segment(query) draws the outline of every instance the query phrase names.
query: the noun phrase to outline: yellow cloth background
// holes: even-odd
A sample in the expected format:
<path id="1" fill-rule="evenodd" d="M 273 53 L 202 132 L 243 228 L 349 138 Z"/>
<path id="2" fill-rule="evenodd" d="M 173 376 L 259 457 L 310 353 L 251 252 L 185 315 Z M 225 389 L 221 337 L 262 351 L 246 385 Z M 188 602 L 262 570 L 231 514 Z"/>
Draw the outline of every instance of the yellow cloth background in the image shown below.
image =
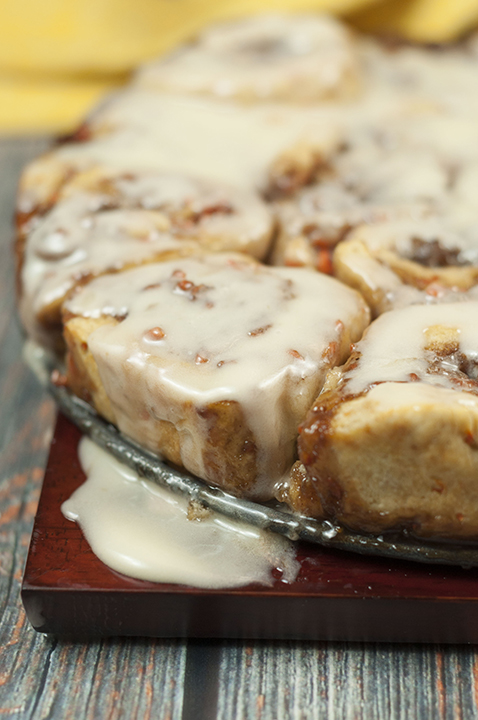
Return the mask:
<path id="1" fill-rule="evenodd" d="M 267 10 L 314 10 L 332 12 L 345 16 L 360 28 L 403 34 L 415 40 L 442 42 L 454 39 L 478 22 L 478 0 L 0 0 L 0 131 L 13 133 L 46 131 L 67 132 L 73 128 L 102 94 L 124 82 L 129 71 L 141 62 L 168 51 L 212 21 Z"/>

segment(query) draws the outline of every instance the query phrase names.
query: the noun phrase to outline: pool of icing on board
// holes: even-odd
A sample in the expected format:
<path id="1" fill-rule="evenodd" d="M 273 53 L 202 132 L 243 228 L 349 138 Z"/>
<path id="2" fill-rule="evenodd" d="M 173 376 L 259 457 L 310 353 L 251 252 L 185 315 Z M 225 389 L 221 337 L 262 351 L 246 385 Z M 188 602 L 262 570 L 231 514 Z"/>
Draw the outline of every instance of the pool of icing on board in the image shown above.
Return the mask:
<path id="1" fill-rule="evenodd" d="M 276 568 L 282 572 L 282 581 L 289 583 L 295 581 L 299 568 L 293 543 L 278 535 L 210 513 L 193 512 L 193 516 L 204 515 L 201 519 L 188 519 L 188 500 L 139 477 L 135 472 L 117 461 L 87 438 L 82 438 L 79 448 L 79 458 L 87 479 L 62 506 L 64 516 L 78 523 L 93 551 L 98 558 L 112 569 L 135 578 L 156 582 L 185 584 L 203 588 L 237 587 L 255 583 L 271 586 L 274 581 L 272 571 Z"/>

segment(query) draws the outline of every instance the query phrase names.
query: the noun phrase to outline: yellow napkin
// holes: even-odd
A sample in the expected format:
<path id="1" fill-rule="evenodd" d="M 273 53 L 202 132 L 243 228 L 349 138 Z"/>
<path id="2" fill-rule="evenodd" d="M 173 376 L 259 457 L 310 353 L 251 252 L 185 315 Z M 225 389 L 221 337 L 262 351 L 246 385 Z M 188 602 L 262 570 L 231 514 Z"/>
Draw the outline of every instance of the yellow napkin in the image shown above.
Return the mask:
<path id="1" fill-rule="evenodd" d="M 474 0 L 260 0 L 123 0 L 2 0 L 0 12 L 0 132 L 67 132 L 75 126 L 100 96 L 124 82 L 129 71 L 141 62 L 168 51 L 212 21 L 272 10 L 322 11 L 351 16 L 360 27 L 400 32 L 415 39 L 441 41 L 451 39 L 478 21 L 478 2 Z"/>
<path id="2" fill-rule="evenodd" d="M 421 42 L 442 43 L 453 41 L 478 24 L 478 0 L 394 0 L 393 2 L 385 3 L 371 10 L 360 11 L 350 19 L 362 30 L 387 32 Z"/>

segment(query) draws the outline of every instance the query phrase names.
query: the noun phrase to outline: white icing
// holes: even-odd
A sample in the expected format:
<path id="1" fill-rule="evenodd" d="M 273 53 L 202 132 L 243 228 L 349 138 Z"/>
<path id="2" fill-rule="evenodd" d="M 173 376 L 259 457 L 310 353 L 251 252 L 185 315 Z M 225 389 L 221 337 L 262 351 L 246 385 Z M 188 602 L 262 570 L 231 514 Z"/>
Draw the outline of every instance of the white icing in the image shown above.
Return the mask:
<path id="1" fill-rule="evenodd" d="M 139 72 L 135 82 L 145 86 L 189 93 L 209 94 L 246 101 L 280 99 L 291 101 L 308 102 L 348 95 L 357 82 L 358 68 L 354 42 L 344 26 L 332 18 L 315 15 L 263 15 L 209 28 L 191 45 L 181 49 L 168 58 L 150 64 Z"/>
<path id="2" fill-rule="evenodd" d="M 459 350 L 471 361 L 478 361 L 478 327 L 476 321 L 478 310 L 478 302 L 471 301 L 451 304 L 413 306 L 388 312 L 382 315 L 370 325 L 362 340 L 355 345 L 361 355 L 355 369 L 348 371 L 345 376 L 346 380 L 345 391 L 349 393 L 360 393 L 376 382 L 410 382 L 411 374 L 415 375 L 423 382 L 456 390 L 446 373 L 427 373 L 432 357 L 431 351 L 427 349 L 427 331 L 434 326 L 440 326 L 454 330 L 459 343 Z M 415 383 L 411 383 L 410 387 L 415 387 Z"/>
<path id="3" fill-rule="evenodd" d="M 365 67 L 364 74 L 370 85 L 386 88 L 409 97 L 411 102 L 420 99 L 445 110 L 467 114 L 471 108 L 475 113 L 478 109 L 478 99 L 476 95 L 477 81 L 477 57 L 468 52 L 466 47 L 451 47 L 432 50 L 422 47 L 401 47 L 389 51 L 378 42 L 363 37 L 359 46 Z"/>
<path id="4" fill-rule="evenodd" d="M 244 106 L 211 99 L 200 99 L 183 95 L 162 94 L 132 87 L 112 99 L 90 119 L 90 124 L 95 136 L 91 141 L 61 146 L 55 153 L 57 158 L 84 167 L 93 162 L 128 170 L 142 168 L 157 169 L 216 180 L 238 186 L 260 188 L 268 184 L 267 174 L 269 168 L 279 155 L 301 143 L 314 152 L 327 156 L 337 145 L 339 131 L 326 109 L 293 107 L 279 104 Z"/>
<path id="5" fill-rule="evenodd" d="M 389 51 L 374 40 L 361 38 L 352 43 L 343 28 L 329 18 L 265 16 L 207 30 L 197 43 L 145 69 L 132 87 L 111 99 L 95 112 L 88 124 L 92 140 L 64 145 L 49 156 L 51 164 L 87 167 L 93 163 L 124 169 L 152 168 L 213 178 L 249 188 L 268 188 L 270 170 L 284 154 L 305 168 L 319 156 L 329 163 L 330 169 L 320 174 L 320 186 L 298 201 L 297 219 L 286 210 L 282 218 L 285 236 L 294 242 L 299 224 L 316 223 L 333 245 L 347 229 L 362 223 L 374 225 L 386 246 L 389 237 L 402 233 L 398 225 L 404 218 L 419 223 L 431 216 L 443 229 L 438 238 L 451 243 L 457 236 L 466 261 L 477 262 L 475 192 L 478 168 L 478 61 L 469 48 L 428 49 L 403 47 Z M 322 69 L 338 88 L 342 82 L 340 69 L 351 63 L 362 80 L 360 95 L 345 102 L 330 100 L 304 108 L 276 102 L 263 102 L 248 106 L 212 97 L 202 99 L 184 93 L 205 92 L 219 82 L 221 96 L 234 95 L 233 85 L 247 84 L 253 75 L 267 98 L 274 96 L 268 73 L 284 77 L 305 59 L 318 65 L 313 78 L 323 87 Z M 314 256 L 298 243 L 296 251 L 286 253 L 291 262 L 313 264 Z M 263 59 L 243 49 L 259 46 L 262 39 L 270 49 Z M 416 293 L 400 292 L 399 306 Z M 319 62 L 315 53 L 325 53 L 330 62 Z M 282 99 L 293 99 L 295 82 Z M 158 85 L 183 92 L 154 91 Z M 21 198 L 32 203 L 28 188 Z M 46 162 L 45 173 L 55 174 Z"/>
<path id="6" fill-rule="evenodd" d="M 166 253 L 187 254 L 198 252 L 201 247 L 211 250 L 239 250 L 261 258 L 266 253 L 272 230 L 272 219 L 264 203 L 251 193 L 175 175 L 145 173 L 128 176 L 115 175 L 110 172 L 93 176 L 96 182 L 90 190 L 79 183 L 67 188 L 65 194 L 46 216 L 37 221 L 26 241 L 22 280 L 21 312 L 24 323 L 32 335 L 36 332 L 35 317 L 51 304 L 62 299 L 80 278 L 120 269 L 125 266 L 140 264 Z M 110 188 L 101 190 L 101 180 L 108 182 Z"/>
<path id="7" fill-rule="evenodd" d="M 258 449 L 258 478 L 250 494 L 259 497 L 270 497 L 274 483 L 287 469 L 293 459 L 297 427 L 322 384 L 327 369 L 347 355 L 349 334 L 357 340 L 368 321 L 368 311 L 358 295 L 335 280 L 304 269 L 269 268 L 251 263 L 238 256 L 214 255 L 208 257 L 150 265 L 115 276 L 105 276 L 93 281 L 66 303 L 67 310 L 76 315 L 98 317 L 102 314 L 128 315 L 120 324 L 99 327 L 91 334 L 88 343 L 121 430 L 151 449 L 155 449 L 155 417 L 173 422 L 181 435 L 183 466 L 208 480 L 202 458 L 205 424 L 196 410 L 215 402 L 230 400 L 239 402 Z M 194 282 L 201 289 L 193 294 L 181 283 Z M 147 335 L 152 328 L 160 328 L 164 336 L 157 339 Z M 339 319 L 348 331 L 343 336 Z"/>
<path id="8" fill-rule="evenodd" d="M 280 224 L 281 234 L 275 249 L 273 260 L 274 264 L 283 264 L 287 254 L 286 264 L 306 265 L 313 264 L 313 257 L 304 260 L 295 252 L 292 243 L 294 238 L 305 237 L 310 245 L 318 249 L 326 247 L 332 248 L 348 234 L 352 228 L 365 224 L 369 225 L 387 223 L 387 229 L 403 219 L 426 216 L 431 210 L 425 202 L 404 202 L 392 200 L 380 203 L 369 199 L 362 201 L 358 192 L 352 192 L 339 181 L 327 181 L 301 191 L 295 200 L 276 203 L 275 210 Z M 361 177 L 366 180 L 368 168 L 364 167 Z M 385 233 L 381 229 L 380 239 Z M 301 252 L 299 246 L 296 251 Z"/>
<path id="9" fill-rule="evenodd" d="M 346 135 L 347 147 L 331 156 L 329 176 L 311 188 L 306 188 L 292 201 L 278 206 L 279 216 L 285 236 L 293 237 L 314 225 L 320 242 L 329 241 L 331 245 L 342 239 L 343 233 L 363 224 L 359 235 L 373 251 L 385 246 L 404 255 L 408 255 L 411 238 L 437 239 L 446 247 L 462 249 L 463 259 L 478 264 L 478 244 L 476 238 L 476 202 L 475 197 L 477 177 L 478 119 L 448 118 L 420 112 L 399 114 L 399 119 L 375 119 L 372 112 L 365 130 L 361 124 L 349 127 Z"/>
<path id="10" fill-rule="evenodd" d="M 407 254 L 412 236 L 439 240 L 444 246 L 462 249 L 460 260 L 478 264 L 478 245 L 476 237 L 476 190 L 478 179 L 478 63 L 463 49 L 443 49 L 439 52 L 416 48 L 403 48 L 390 52 L 374 42 L 361 39 L 359 46 L 363 66 L 364 90 L 355 103 L 335 108 L 344 143 L 328 158 L 329 168 L 315 187 L 305 189 L 295 200 L 278 208 L 282 232 L 274 261 L 295 264 L 314 264 L 314 254 L 304 252 L 303 244 L 293 242 L 299 236 L 305 237 L 314 249 L 328 243 L 332 246 L 348 231 L 364 223 L 361 236 L 367 243 L 394 249 L 399 254 Z M 386 267 L 381 274 L 371 260 L 368 264 L 367 275 L 373 275 L 374 284 L 389 291 Z M 390 301 L 393 306 L 405 305 L 416 293 L 404 291 Z M 350 266 L 355 273 L 355 257 L 350 257 Z M 406 231 L 403 221 L 409 221 Z"/>
<path id="11" fill-rule="evenodd" d="M 391 219 L 387 222 L 379 222 L 374 225 L 361 225 L 352 232 L 340 250 L 340 261 L 342 265 L 372 291 L 381 290 L 385 299 L 379 302 L 377 309 L 381 312 L 385 309 L 396 309 L 415 303 L 451 302 L 472 297 L 469 290 L 465 295 L 469 275 L 467 264 L 474 266 L 478 265 L 478 245 L 475 226 L 472 222 L 466 223 L 463 216 L 449 214 L 412 220 L 408 219 Z M 457 264 L 455 276 L 456 287 L 452 285 L 440 268 L 435 268 L 432 275 L 435 279 L 431 294 L 426 286 L 422 290 L 412 284 L 414 280 L 403 279 L 389 264 L 391 258 L 383 253 L 388 252 L 399 258 L 414 260 L 414 244 L 416 240 L 427 242 L 438 242 L 441 248 L 457 252 L 457 262 L 463 265 L 462 270 Z M 416 282 L 423 281 L 424 273 L 418 261 L 415 266 L 415 271 L 409 270 L 410 276 L 416 277 Z M 460 279 L 463 275 L 465 284 L 460 288 Z M 364 246 L 369 251 L 364 253 Z M 434 281 L 430 280 L 425 285 Z"/>
<path id="12" fill-rule="evenodd" d="M 135 578 L 156 582 L 184 584 L 204 588 L 235 587 L 256 583 L 273 585 L 271 570 L 275 568 L 281 569 L 283 582 L 293 582 L 299 569 L 293 544 L 284 538 L 248 525 L 212 514 L 200 520 L 187 520 L 188 502 L 184 498 L 139 477 L 135 472 L 121 464 L 87 438 L 82 438 L 79 449 L 79 458 L 88 480 L 62 505 L 62 511 L 67 518 L 78 522 L 92 549 L 102 562 L 117 571 Z"/>

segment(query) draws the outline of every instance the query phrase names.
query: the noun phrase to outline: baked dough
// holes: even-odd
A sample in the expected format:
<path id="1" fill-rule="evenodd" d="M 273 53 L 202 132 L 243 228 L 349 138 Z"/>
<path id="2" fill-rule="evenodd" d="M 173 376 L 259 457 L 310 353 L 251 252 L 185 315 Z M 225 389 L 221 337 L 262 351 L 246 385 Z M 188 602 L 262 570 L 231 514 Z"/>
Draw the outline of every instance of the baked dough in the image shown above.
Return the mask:
<path id="1" fill-rule="evenodd" d="M 367 236 L 393 235 L 404 221 L 410 221 L 410 233 L 426 243 L 427 227 L 421 221 L 433 220 L 445 229 L 434 238 L 449 244 L 453 235 L 459 236 L 459 247 L 466 243 L 469 256 L 476 222 L 476 189 L 478 181 L 478 66 L 465 47 L 437 51 L 403 47 L 390 52 L 376 43 L 362 40 L 359 53 L 364 81 L 361 99 L 348 105 L 336 119 L 340 141 L 312 180 L 312 186 L 298 189 L 292 198 L 278 202 L 275 207 L 280 229 L 272 256 L 273 264 L 311 267 L 328 272 L 332 271 L 332 256 L 335 246 L 353 235 L 358 227 L 360 239 L 367 243 Z M 358 283 L 353 277 L 353 270 L 343 271 L 349 249 L 338 245 L 335 271 L 341 279 L 364 291 L 368 280 Z M 387 303 L 379 312 L 395 306 Z M 375 275 L 370 284 L 380 284 Z M 361 252 L 357 265 L 364 263 Z"/>
<path id="2" fill-rule="evenodd" d="M 368 227 L 378 225 L 385 228 L 405 220 L 419 221 L 439 212 L 446 218 L 451 199 L 447 190 L 448 174 L 445 163 L 440 157 L 439 147 L 429 147 L 413 139 L 412 134 L 402 134 L 401 123 L 419 127 L 425 120 L 420 113 L 406 113 L 399 122 L 375 117 L 372 111 L 366 122 L 362 117 L 352 118 L 349 127 L 343 127 L 341 141 L 323 166 L 316 171 L 315 182 L 309 187 L 299 189 L 291 199 L 280 200 L 274 204 L 280 231 L 273 250 L 272 263 L 279 265 L 305 266 L 332 273 L 332 257 L 334 248 L 360 226 Z M 383 136 L 382 125 L 387 126 L 387 137 Z"/>
<path id="3" fill-rule="evenodd" d="M 299 457 L 305 468 L 299 483 L 293 477 L 287 498 L 296 510 L 325 517 L 355 530 L 377 533 L 404 529 L 419 537 L 478 539 L 478 360 L 477 301 L 442 305 L 410 307 L 386 313 L 372 323 L 345 366 L 330 371 L 324 387 L 300 431 Z"/>
<path id="4" fill-rule="evenodd" d="M 361 200 L 357 194 L 338 181 L 325 181 L 299 191 L 293 199 L 276 202 L 274 209 L 277 219 L 278 231 L 271 256 L 271 264 L 295 267 L 308 267 L 330 274 L 334 273 L 333 259 L 335 247 L 349 236 L 353 229 L 367 223 L 367 227 L 376 223 L 383 223 L 385 219 L 394 220 L 416 216 L 426 215 L 429 210 L 428 204 L 424 202 L 393 201 L 388 204 Z M 349 282 L 348 278 L 343 277 L 344 282 Z"/>
<path id="5" fill-rule="evenodd" d="M 275 101 L 306 103 L 347 98 L 356 93 L 359 83 L 360 65 L 356 56 L 354 39 L 346 27 L 332 17 L 315 15 L 278 15 L 259 16 L 217 25 L 205 31 L 193 42 L 166 58 L 147 65 L 140 70 L 135 80 L 138 85 L 181 93 L 209 95 L 246 102 Z"/>
<path id="6" fill-rule="evenodd" d="M 143 446 L 161 454 L 209 482 L 249 497 L 265 500 L 273 496 L 275 483 L 287 472 L 294 459 L 297 427 L 323 382 L 327 370 L 348 356 L 351 341 L 358 340 L 369 320 L 369 311 L 359 294 L 332 279 L 304 269 L 268 268 L 241 255 L 218 254 L 143 266 L 120 274 L 101 276 L 80 289 L 65 303 L 65 336 L 68 347 L 68 384 L 77 394 L 93 404 L 100 413 Z"/>
<path id="7" fill-rule="evenodd" d="M 44 177 L 49 187 L 66 175 L 98 165 L 130 172 L 146 169 L 198 177 L 272 195 L 289 194 L 313 179 L 316 169 L 322 167 L 341 139 L 335 111 L 331 105 L 295 106 L 282 103 L 261 103 L 246 105 L 214 99 L 160 92 L 133 86 L 110 98 L 92 113 L 83 126 L 67 141 L 30 165 L 21 180 L 20 191 L 27 205 L 40 203 L 44 192 L 38 185 Z"/>
<path id="8" fill-rule="evenodd" d="M 18 244 L 20 284 L 20 312 L 22 320 L 30 335 L 44 344 L 48 344 L 48 337 L 61 329 L 61 305 L 72 288 L 106 272 L 114 272 L 143 263 L 182 257 L 204 251 L 241 251 L 261 259 L 266 254 L 273 231 L 272 215 L 264 202 L 253 193 L 203 180 L 150 171 L 123 173 L 97 167 L 68 177 L 28 218 L 28 233 L 23 232 Z"/>
<path id="9" fill-rule="evenodd" d="M 396 238 L 398 254 L 412 253 L 406 247 L 405 232 L 426 244 L 430 235 L 444 245 L 465 251 L 465 259 L 469 261 L 473 253 L 473 236 L 476 213 L 475 191 L 478 180 L 478 159 L 475 148 L 478 144 L 478 133 L 474 119 L 465 120 L 428 113 L 409 111 L 393 121 L 384 117 L 377 121 L 372 112 L 366 123 L 360 117 L 347 128 L 342 128 L 342 140 L 317 174 L 315 183 L 298 191 L 292 199 L 282 200 L 275 205 L 280 231 L 272 257 L 274 263 L 321 268 L 324 251 L 331 257 L 335 246 L 345 240 L 358 238 L 368 245 L 372 255 L 379 248 L 379 238 L 388 250 Z M 341 272 L 348 249 L 338 247 L 336 273 Z M 430 129 L 430 138 L 425 137 L 425 127 Z M 456 136 L 462 136 L 463 143 L 459 143 Z M 338 275 L 348 283 L 349 277 Z"/>
<path id="10" fill-rule="evenodd" d="M 457 223 L 454 227 L 450 216 L 438 216 L 418 221 L 407 220 L 359 227 L 335 250 L 333 261 L 334 274 L 340 279 L 360 291 L 369 303 L 374 316 L 391 309 L 413 304 L 444 302 L 466 299 L 478 295 L 478 244 L 473 223 L 463 228 Z"/>
<path id="11" fill-rule="evenodd" d="M 22 318 L 30 335 L 58 348 L 59 312 L 63 305 L 70 388 L 138 442 L 217 485 L 249 498 L 286 500 L 296 511 L 376 532 L 403 527 L 422 535 L 476 538 L 475 495 L 475 346 L 468 340 L 472 297 L 477 297 L 476 188 L 478 184 L 478 62 L 471 44 L 442 49 L 387 45 L 370 38 L 352 36 L 334 20 L 318 17 L 272 16 L 241 21 L 206 31 L 197 42 L 139 72 L 127 89 L 107 99 L 72 136 L 26 169 L 19 188 L 17 250 Z M 278 227 L 277 242 L 267 260 L 277 265 L 302 266 L 331 272 L 363 293 L 377 315 L 389 309 L 414 304 L 413 308 L 382 316 L 345 368 L 330 373 L 325 390 L 302 430 L 301 459 L 287 483 L 282 480 L 295 456 L 296 429 L 323 383 L 326 370 L 345 360 L 369 319 L 365 301 L 343 283 L 307 269 L 265 267 L 244 256 L 207 256 L 205 251 L 232 248 L 264 258 L 273 225 L 272 212 Z M 379 329 L 399 342 L 371 343 Z"/>

